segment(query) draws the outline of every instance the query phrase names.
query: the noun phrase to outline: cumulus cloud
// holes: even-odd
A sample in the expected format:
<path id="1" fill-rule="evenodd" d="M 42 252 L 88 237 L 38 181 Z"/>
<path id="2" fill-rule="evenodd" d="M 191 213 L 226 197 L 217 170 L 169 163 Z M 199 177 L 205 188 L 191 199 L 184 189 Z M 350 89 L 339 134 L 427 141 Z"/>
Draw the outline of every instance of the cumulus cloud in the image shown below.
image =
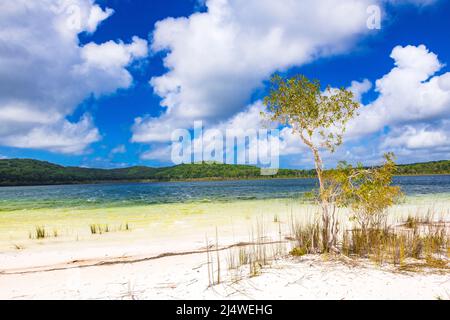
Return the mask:
<path id="1" fill-rule="evenodd" d="M 59 121 L 49 126 L 37 126 L 20 134 L 6 136 L 1 138 L 2 143 L 12 147 L 38 149 L 42 149 L 60 153 L 73 154 L 79 154 L 83 153 L 88 145 L 99 140 L 100 136 L 98 129 L 94 125 L 92 119 L 89 115 L 84 115 L 78 123 L 73 123 L 66 120 Z"/>
<path id="2" fill-rule="evenodd" d="M 350 123 L 349 132 L 349 137 L 359 137 L 379 131 L 388 126 L 399 126 L 413 122 L 418 123 L 448 117 L 450 109 L 450 72 L 439 75 L 435 74 L 443 68 L 436 54 L 432 53 L 423 45 L 417 46 L 398 46 L 393 49 L 391 56 L 394 60 L 395 66 L 392 70 L 376 82 L 376 91 L 380 94 L 373 102 L 362 108 L 360 116 Z"/>
<path id="3" fill-rule="evenodd" d="M 444 147 L 450 145 L 450 137 L 448 127 L 449 123 L 446 121 L 447 128 L 444 127 L 438 128 L 427 125 L 413 126 L 409 125 L 399 128 L 395 128 L 391 134 L 387 135 L 382 145 L 385 148 L 396 148 L 403 147 L 414 150 L 419 149 L 426 149 Z"/>
<path id="4" fill-rule="evenodd" d="M 132 78 L 126 68 L 134 61 L 147 55 L 147 41 L 135 37 L 127 44 L 121 41 L 98 44 L 92 43 L 82 46 L 79 42 L 78 35 L 82 32 L 94 33 L 100 23 L 114 13 L 112 9 L 103 9 L 91 0 L 53 0 L 33 1 L 19 0 L 17 1 L 1 1 L 0 9 L 0 145 L 24 148 L 42 149 L 64 153 L 82 153 L 90 144 L 99 140 L 100 135 L 90 115 L 86 114 L 77 121 L 70 123 L 67 119 L 85 98 L 93 94 L 97 96 L 114 92 L 118 89 L 130 87 Z"/>
<path id="5" fill-rule="evenodd" d="M 185 126 L 197 119 L 209 123 L 216 123 L 228 119 L 241 111 L 249 102 L 252 92 L 275 71 L 303 64 L 319 57 L 342 52 L 349 47 L 358 36 L 369 31 L 366 24 L 368 17 L 366 10 L 374 1 L 333 0 L 321 1 L 308 0 L 304 1 L 283 0 L 282 3 L 269 0 L 207 0 L 207 12 L 196 13 L 187 18 L 168 18 L 157 23 L 153 34 L 152 51 L 157 52 L 166 52 L 164 64 L 168 70 L 165 74 L 151 79 L 151 84 L 156 92 L 162 99 L 162 104 L 166 109 L 161 117 L 142 117 L 137 119 L 133 128 L 133 142 L 163 142 L 169 140 L 171 131 L 181 125 Z"/>
<path id="6" fill-rule="evenodd" d="M 167 69 L 165 74 L 152 78 L 150 82 L 156 94 L 162 98 L 163 114 L 157 117 L 143 116 L 136 119 L 133 128 L 133 142 L 150 144 L 154 148 L 145 154 L 146 159 L 158 156 L 156 149 L 167 151 L 164 143 L 169 142 L 174 128 L 190 128 L 196 119 L 214 127 L 245 119 L 252 107 L 246 107 L 249 103 L 253 92 L 276 71 L 281 71 L 310 62 L 321 57 L 346 52 L 359 37 L 367 33 L 368 7 L 375 4 L 382 7 L 389 3 L 394 5 L 407 4 L 422 6 L 432 4 L 432 0 L 401 0 L 355 1 L 351 0 L 301 1 L 285 0 L 280 3 L 268 0 L 206 0 L 206 12 L 195 13 L 188 17 L 163 19 L 156 24 L 151 47 L 153 52 L 165 52 L 164 64 Z M 369 80 L 354 81 L 350 87 L 358 101 L 373 87 Z M 300 147 L 294 147 L 286 142 L 282 148 L 289 154 L 300 151 Z M 288 130 L 283 130 L 284 141 L 295 140 L 288 135 Z M 245 128 L 251 123 L 242 121 L 241 125 Z M 378 130 L 381 124 L 375 124 L 374 130 Z M 406 59 L 399 58 L 406 63 Z M 431 71 L 423 69 L 425 73 Z"/>
<path id="7" fill-rule="evenodd" d="M 362 106 L 360 116 L 350 122 L 347 138 L 353 143 L 360 143 L 367 140 L 372 136 L 378 136 L 377 141 L 371 141 L 377 153 L 393 151 L 404 161 L 426 161 L 432 159 L 441 159 L 450 157 L 450 72 L 442 72 L 444 65 L 435 53 L 429 51 L 425 45 L 410 46 L 398 46 L 393 49 L 391 56 L 394 61 L 395 67 L 380 79 L 376 81 L 375 89 L 379 95 L 375 100 L 367 105 Z"/>
<path id="8" fill-rule="evenodd" d="M 352 91 L 354 95 L 354 99 L 359 102 L 361 102 L 362 97 L 365 93 L 369 92 L 372 88 L 372 84 L 368 79 L 364 79 L 364 80 L 360 82 L 358 81 L 352 81 L 352 82 L 349 88 L 346 88 L 351 91 Z"/>
<path id="9" fill-rule="evenodd" d="M 392 151 L 409 159 L 427 160 L 424 153 L 435 159 L 449 157 L 450 150 L 450 73 L 436 74 L 442 70 L 444 64 L 440 62 L 437 55 L 429 50 L 423 45 L 416 46 L 394 47 L 391 56 L 394 61 L 394 68 L 381 78 L 376 81 L 375 89 L 379 94 L 375 100 L 367 105 L 362 105 L 360 115 L 350 123 L 347 135 L 348 144 L 342 148 L 331 158 L 327 153 L 324 157 L 329 163 L 336 159 L 344 159 L 358 161 L 365 160 L 366 163 L 375 163 L 380 160 L 380 156 L 383 152 Z M 265 109 L 261 101 L 258 101 L 231 117 L 209 128 L 214 130 L 235 132 L 236 136 L 240 132 L 245 133 L 246 129 L 258 129 L 263 127 L 261 121 L 260 112 Z M 297 136 L 293 135 L 290 128 L 281 128 L 280 137 L 280 156 L 287 156 L 307 154 L 307 150 Z M 372 84 L 367 78 L 362 81 L 353 81 L 348 89 L 354 92 L 356 100 L 361 101 L 361 97 L 372 89 Z M 296 157 L 296 164 L 311 164 L 309 157 Z M 154 150 L 146 154 L 147 159 L 158 156 L 158 150 Z M 166 151 L 160 155 L 165 155 L 169 153 L 167 146 L 159 146 Z M 211 143 L 205 134 L 205 145 Z"/>

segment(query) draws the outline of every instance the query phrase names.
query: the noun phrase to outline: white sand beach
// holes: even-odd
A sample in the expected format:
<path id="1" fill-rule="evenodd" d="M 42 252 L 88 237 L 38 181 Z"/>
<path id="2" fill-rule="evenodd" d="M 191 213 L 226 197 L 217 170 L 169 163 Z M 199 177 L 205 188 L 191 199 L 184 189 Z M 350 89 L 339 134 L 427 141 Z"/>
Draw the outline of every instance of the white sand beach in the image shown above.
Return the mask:
<path id="1" fill-rule="evenodd" d="M 29 239 L 27 234 L 36 223 L 30 215 L 25 226 L 18 224 L 12 213 L 1 224 L 2 228 L 17 229 L 7 237 L 2 233 L 0 260 L 0 299 L 450 299 L 450 275 L 447 271 L 425 268 L 415 271 L 405 271 L 391 265 L 378 265 L 372 261 L 351 259 L 340 256 L 309 255 L 295 258 L 288 255 L 291 245 L 285 238 L 289 235 L 289 220 L 294 216 L 302 222 L 314 218 L 314 206 L 283 200 L 265 200 L 218 203 L 111 209 L 101 219 L 97 216 L 97 223 L 107 223 L 112 226 L 121 222 L 130 224 L 130 230 L 97 235 L 90 234 L 88 222 L 92 222 L 93 211 L 60 214 L 46 224 L 50 228 L 65 224 L 66 228 L 57 237 L 41 240 Z M 231 268 L 233 256 L 238 255 L 239 248 L 249 246 L 256 240 L 267 244 L 268 250 L 279 250 L 274 260 L 258 269 L 257 274 L 251 274 L 247 266 Z M 420 201 L 391 208 L 390 218 L 392 222 L 404 220 L 411 213 L 427 215 L 431 203 Z M 434 203 L 434 211 L 450 222 L 448 201 Z M 210 285 L 218 276 L 220 268 L 220 284 Z M 154 211 L 164 209 L 159 215 Z M 215 250 L 216 240 L 220 250 Z M 342 213 L 343 222 L 347 217 Z M 263 239 L 255 239 L 256 234 Z"/>

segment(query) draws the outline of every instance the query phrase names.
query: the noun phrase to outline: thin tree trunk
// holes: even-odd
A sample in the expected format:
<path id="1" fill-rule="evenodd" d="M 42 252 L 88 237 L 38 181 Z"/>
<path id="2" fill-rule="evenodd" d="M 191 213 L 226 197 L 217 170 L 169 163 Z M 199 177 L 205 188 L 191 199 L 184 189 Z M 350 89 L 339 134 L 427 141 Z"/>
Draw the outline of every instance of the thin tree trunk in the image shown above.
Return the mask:
<path id="1" fill-rule="evenodd" d="M 317 177 L 319 181 L 320 199 L 320 204 L 322 212 L 322 226 L 323 230 L 322 234 L 323 248 L 325 252 L 330 251 L 328 250 L 338 251 L 335 245 L 336 234 L 335 221 L 330 219 L 329 204 L 328 200 L 325 196 L 325 187 L 323 175 L 323 162 L 319 152 L 318 148 L 314 146 L 313 142 L 305 137 L 302 132 L 300 134 L 301 138 L 306 145 L 310 148 L 313 154 L 314 158 L 315 166 Z"/>

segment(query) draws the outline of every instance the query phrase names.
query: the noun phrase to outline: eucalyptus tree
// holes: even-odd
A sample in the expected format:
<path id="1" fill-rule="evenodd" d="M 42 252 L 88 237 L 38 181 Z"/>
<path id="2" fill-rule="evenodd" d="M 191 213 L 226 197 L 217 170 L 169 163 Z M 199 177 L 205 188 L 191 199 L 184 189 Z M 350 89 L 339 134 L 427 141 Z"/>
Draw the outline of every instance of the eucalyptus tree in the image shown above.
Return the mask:
<path id="1" fill-rule="evenodd" d="M 324 169 L 322 152 L 327 151 L 334 153 L 337 147 L 342 145 L 347 122 L 355 116 L 360 104 L 354 101 L 354 97 L 352 92 L 343 88 L 335 89 L 328 87 L 323 91 L 318 80 L 311 81 L 301 74 L 286 80 L 277 75 L 272 78 L 272 86 L 264 102 L 267 107 L 267 112 L 263 114 L 270 120 L 289 127 L 311 151 L 313 156 L 319 184 L 319 201 L 321 209 L 323 234 L 323 246 L 325 251 L 335 250 L 336 239 L 338 230 L 337 220 L 334 216 L 335 210 L 324 180 Z"/>

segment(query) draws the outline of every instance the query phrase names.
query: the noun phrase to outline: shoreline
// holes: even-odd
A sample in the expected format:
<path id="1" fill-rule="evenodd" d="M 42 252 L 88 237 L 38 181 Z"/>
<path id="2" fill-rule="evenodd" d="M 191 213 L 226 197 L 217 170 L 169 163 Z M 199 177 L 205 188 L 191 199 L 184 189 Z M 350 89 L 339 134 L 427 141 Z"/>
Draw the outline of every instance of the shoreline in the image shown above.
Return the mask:
<path id="1" fill-rule="evenodd" d="M 303 225 L 313 222 L 317 216 L 317 206 L 286 199 L 214 203 L 168 204 L 123 208 L 29 210 L 0 215 L 0 299 L 236 299 L 450 299 L 450 283 L 447 270 L 427 269 L 416 271 L 404 271 L 398 266 L 377 264 L 372 260 L 330 255 L 309 255 L 294 258 L 288 253 L 296 246 L 292 239 L 292 227 L 294 219 Z M 416 199 L 394 206 L 389 211 L 389 225 L 400 225 L 410 216 L 428 217 L 431 209 L 434 221 L 450 221 L 450 195 L 440 199 L 432 198 Z M 266 247 L 270 262 L 252 271 L 249 265 L 232 266 L 240 261 L 241 250 L 252 251 L 256 248 Z M 339 212 L 341 229 L 348 230 L 352 225 L 347 211 L 343 210 Z M 50 234 L 43 239 L 29 238 L 38 225 Z M 90 228 L 92 224 L 108 226 L 109 231 L 101 234 L 92 234 Z M 211 285 L 209 273 L 215 278 L 220 273 L 220 283 Z M 123 223 L 129 223 L 130 230 L 122 230 Z M 57 238 L 52 234 L 57 229 Z"/>
<path id="2" fill-rule="evenodd" d="M 432 269 L 420 271 L 401 271 L 398 266 L 379 265 L 368 259 L 353 259 L 332 255 L 308 255 L 301 257 L 290 257 L 291 240 L 285 240 L 290 234 L 290 216 L 306 223 L 314 218 L 315 206 L 298 205 L 294 206 L 282 201 L 256 201 L 254 206 L 237 202 L 232 204 L 200 205 L 187 209 L 179 205 L 168 208 L 164 205 L 149 213 L 147 207 L 142 207 L 133 212 L 113 211 L 111 218 L 118 214 L 131 214 L 141 219 L 142 224 L 127 232 L 116 232 L 100 235 L 89 235 L 87 223 L 83 228 L 85 234 L 75 238 L 73 232 L 68 239 L 29 240 L 29 244 L 20 249 L 0 250 L 0 299 L 226 299 L 450 299 L 449 272 Z M 284 246 L 279 256 L 252 275 L 247 266 L 231 268 L 232 256 L 238 254 L 242 248 L 253 248 L 255 244 L 267 246 L 269 251 L 277 250 L 279 244 Z M 404 221 L 411 212 L 425 217 L 430 206 L 402 205 L 392 208 L 390 214 L 393 224 Z M 220 283 L 211 286 L 208 274 L 211 263 L 213 275 L 218 273 L 218 260 L 222 266 Z M 435 211 L 445 213 L 445 220 L 450 222 L 450 199 Z M 63 216 L 77 218 L 77 212 L 62 212 Z M 106 213 L 98 211 L 86 213 L 95 216 Z M 348 222 L 348 217 L 342 212 L 342 220 Z M 157 218 L 152 213 L 163 210 Z M 216 225 L 219 233 L 216 239 Z"/>
<path id="3" fill-rule="evenodd" d="M 37 184 L 0 185 L 0 190 L 3 188 L 26 187 L 34 187 L 57 186 L 72 186 L 95 185 L 109 185 L 132 184 L 153 184 L 162 183 L 185 182 L 211 182 L 244 181 L 254 181 L 277 180 L 316 180 L 316 177 L 292 177 L 288 176 L 284 177 L 268 177 L 260 176 L 262 177 L 248 178 L 222 178 L 218 177 L 214 178 L 205 178 L 183 179 L 161 180 L 122 180 L 118 181 L 114 180 L 96 181 L 89 182 L 89 181 L 69 183 L 59 183 Z M 393 177 L 416 177 L 439 176 L 450 176 L 450 173 L 440 173 L 434 174 L 412 174 L 396 175 Z"/>

